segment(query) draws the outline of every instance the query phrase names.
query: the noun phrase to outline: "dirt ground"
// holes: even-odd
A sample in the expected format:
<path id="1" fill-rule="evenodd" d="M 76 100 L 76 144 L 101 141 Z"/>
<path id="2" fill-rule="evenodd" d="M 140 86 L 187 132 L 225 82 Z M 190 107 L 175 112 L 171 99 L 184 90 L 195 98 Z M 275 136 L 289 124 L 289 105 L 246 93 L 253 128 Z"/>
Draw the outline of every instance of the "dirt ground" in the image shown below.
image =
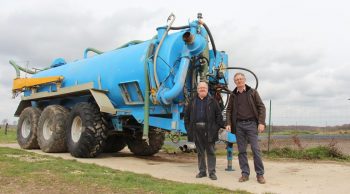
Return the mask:
<path id="1" fill-rule="evenodd" d="M 238 189 L 256 193 L 316 193 L 349 193 L 350 187 L 348 183 L 350 175 L 350 163 L 326 162 L 315 162 L 293 161 L 289 160 L 281 161 L 264 161 L 267 182 L 265 185 L 257 184 L 253 170 L 249 181 L 244 183 L 239 183 L 238 179 L 240 175 L 237 158 L 234 158 L 233 164 L 236 170 L 232 172 L 225 172 L 226 162 L 225 157 L 221 156 L 217 158 L 217 171 L 218 181 L 213 181 L 208 178 L 196 179 L 195 176 L 197 172 L 197 161 L 195 156 L 190 154 L 173 154 L 159 153 L 152 157 L 136 157 L 125 148 L 122 152 L 111 154 L 103 154 L 97 158 L 91 159 L 81 159 L 75 158 L 78 162 L 91 163 L 123 171 L 128 171 L 143 174 L 148 174 L 154 177 L 164 179 L 187 183 L 198 183 L 212 185 L 234 190 Z M 39 150 L 31 150 L 31 152 L 69 159 L 75 159 L 69 153 L 50 154 L 44 153 Z M 2 147 L 20 148 L 17 144 L 0 144 Z M 250 164 L 252 170 L 253 165 L 250 158 Z"/>

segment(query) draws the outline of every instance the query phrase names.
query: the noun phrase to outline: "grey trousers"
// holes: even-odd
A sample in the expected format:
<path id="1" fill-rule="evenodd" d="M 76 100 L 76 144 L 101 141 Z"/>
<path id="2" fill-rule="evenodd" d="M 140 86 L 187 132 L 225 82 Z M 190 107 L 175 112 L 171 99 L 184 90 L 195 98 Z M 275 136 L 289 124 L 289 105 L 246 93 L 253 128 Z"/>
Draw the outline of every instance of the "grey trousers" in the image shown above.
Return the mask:
<path id="1" fill-rule="evenodd" d="M 264 168 L 263 163 L 261 157 L 261 152 L 258 143 L 258 135 L 257 124 L 255 121 L 239 122 L 238 120 L 237 125 L 237 130 L 236 134 L 237 138 L 237 144 L 239 153 L 238 155 L 239 163 L 242 175 L 249 176 L 250 174 L 250 170 L 247 157 L 247 151 L 246 153 L 247 147 L 248 141 L 249 141 L 253 155 L 255 171 L 257 175 L 263 175 L 264 173 Z"/>
<path id="2" fill-rule="evenodd" d="M 216 170 L 215 171 L 216 163 L 215 146 L 215 142 L 208 142 L 208 139 L 207 134 L 195 134 L 195 143 L 197 151 L 198 160 L 198 164 L 199 172 L 203 174 L 206 174 L 207 167 L 206 166 L 206 157 L 204 156 L 207 156 L 208 169 L 208 173 L 211 174 L 215 174 Z"/>

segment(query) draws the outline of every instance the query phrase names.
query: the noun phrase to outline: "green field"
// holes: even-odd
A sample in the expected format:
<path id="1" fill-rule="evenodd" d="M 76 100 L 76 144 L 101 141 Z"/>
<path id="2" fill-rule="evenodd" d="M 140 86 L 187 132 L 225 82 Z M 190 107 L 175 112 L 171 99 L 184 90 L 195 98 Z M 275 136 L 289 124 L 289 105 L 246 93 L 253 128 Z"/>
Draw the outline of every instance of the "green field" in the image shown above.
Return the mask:
<path id="1" fill-rule="evenodd" d="M 44 191 L 47 193 L 95 193 L 99 192 L 110 193 L 249 193 L 242 191 L 233 191 L 206 185 L 180 183 L 161 179 L 157 179 L 147 175 L 143 175 L 127 172 L 123 172 L 116 170 L 91 164 L 80 163 L 73 160 L 65 160 L 57 158 L 30 153 L 22 150 L 6 148 L 0 148 L 0 178 L 1 184 L 0 188 L 2 193 L 40 193 Z"/>
<path id="2" fill-rule="evenodd" d="M 3 128 L 1 128 L 0 133 L 0 143 L 15 143 L 17 142 L 16 137 L 17 137 L 16 134 L 16 130 L 14 129 L 9 129 L 6 135 L 5 136 L 5 132 Z"/>
<path id="3" fill-rule="evenodd" d="M 335 147 L 329 146 L 316 146 L 318 147 L 313 147 L 311 148 L 298 150 L 289 148 L 288 147 L 272 149 L 268 154 L 267 151 L 263 151 L 264 155 L 268 158 L 274 159 L 279 158 L 290 158 L 294 159 L 311 160 L 331 160 L 343 162 L 350 162 L 350 156 L 344 155 L 340 150 Z"/>

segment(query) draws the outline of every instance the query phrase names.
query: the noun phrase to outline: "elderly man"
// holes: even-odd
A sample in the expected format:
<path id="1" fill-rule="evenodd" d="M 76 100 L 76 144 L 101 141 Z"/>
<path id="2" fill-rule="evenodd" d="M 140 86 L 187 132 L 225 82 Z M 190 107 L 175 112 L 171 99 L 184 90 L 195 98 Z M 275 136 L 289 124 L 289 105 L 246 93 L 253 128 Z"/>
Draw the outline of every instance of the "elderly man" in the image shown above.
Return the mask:
<path id="1" fill-rule="evenodd" d="M 224 126 L 222 117 L 221 110 L 217 101 L 213 98 L 208 95 L 208 85 L 204 82 L 200 82 L 197 87 L 197 91 L 198 95 L 193 99 L 189 103 L 186 107 L 184 113 L 185 128 L 186 128 L 188 135 L 188 141 L 195 143 L 197 149 L 198 159 L 198 164 L 199 172 L 196 176 L 196 178 L 201 178 L 207 176 L 206 169 L 206 161 L 205 154 L 207 157 L 209 178 L 213 180 L 217 180 L 216 172 L 215 168 L 216 164 L 215 147 L 215 143 L 218 139 L 218 132 L 219 128 Z"/>
<path id="2" fill-rule="evenodd" d="M 226 129 L 236 134 L 237 139 L 237 143 L 239 154 L 238 153 L 239 163 L 240 167 L 242 176 L 240 177 L 239 182 L 244 182 L 249 180 L 250 170 L 248 163 L 246 148 L 249 141 L 253 154 L 254 163 L 255 171 L 257 175 L 257 181 L 261 184 L 265 184 L 264 173 L 264 167 L 262 162 L 260 149 L 258 143 L 258 132 L 263 132 L 265 128 L 265 124 L 266 110 L 264 105 L 257 91 L 246 85 L 246 79 L 243 73 L 236 73 L 234 76 L 234 82 L 237 86 L 232 93 L 230 97 L 229 102 L 227 109 L 227 124 Z"/>

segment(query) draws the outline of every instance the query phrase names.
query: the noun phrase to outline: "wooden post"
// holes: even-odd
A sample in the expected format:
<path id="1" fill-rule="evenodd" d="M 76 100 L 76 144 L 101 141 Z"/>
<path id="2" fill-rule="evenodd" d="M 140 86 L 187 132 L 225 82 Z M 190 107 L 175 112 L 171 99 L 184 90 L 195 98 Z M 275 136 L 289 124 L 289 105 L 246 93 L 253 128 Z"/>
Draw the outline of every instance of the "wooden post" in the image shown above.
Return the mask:
<path id="1" fill-rule="evenodd" d="M 7 124 L 6 122 L 5 129 L 5 135 L 7 135 L 8 122 Z"/>
<path id="2" fill-rule="evenodd" d="M 269 115 L 269 121 L 268 136 L 268 153 L 269 155 L 270 148 L 270 144 L 271 130 L 271 100 L 270 100 Z"/>

